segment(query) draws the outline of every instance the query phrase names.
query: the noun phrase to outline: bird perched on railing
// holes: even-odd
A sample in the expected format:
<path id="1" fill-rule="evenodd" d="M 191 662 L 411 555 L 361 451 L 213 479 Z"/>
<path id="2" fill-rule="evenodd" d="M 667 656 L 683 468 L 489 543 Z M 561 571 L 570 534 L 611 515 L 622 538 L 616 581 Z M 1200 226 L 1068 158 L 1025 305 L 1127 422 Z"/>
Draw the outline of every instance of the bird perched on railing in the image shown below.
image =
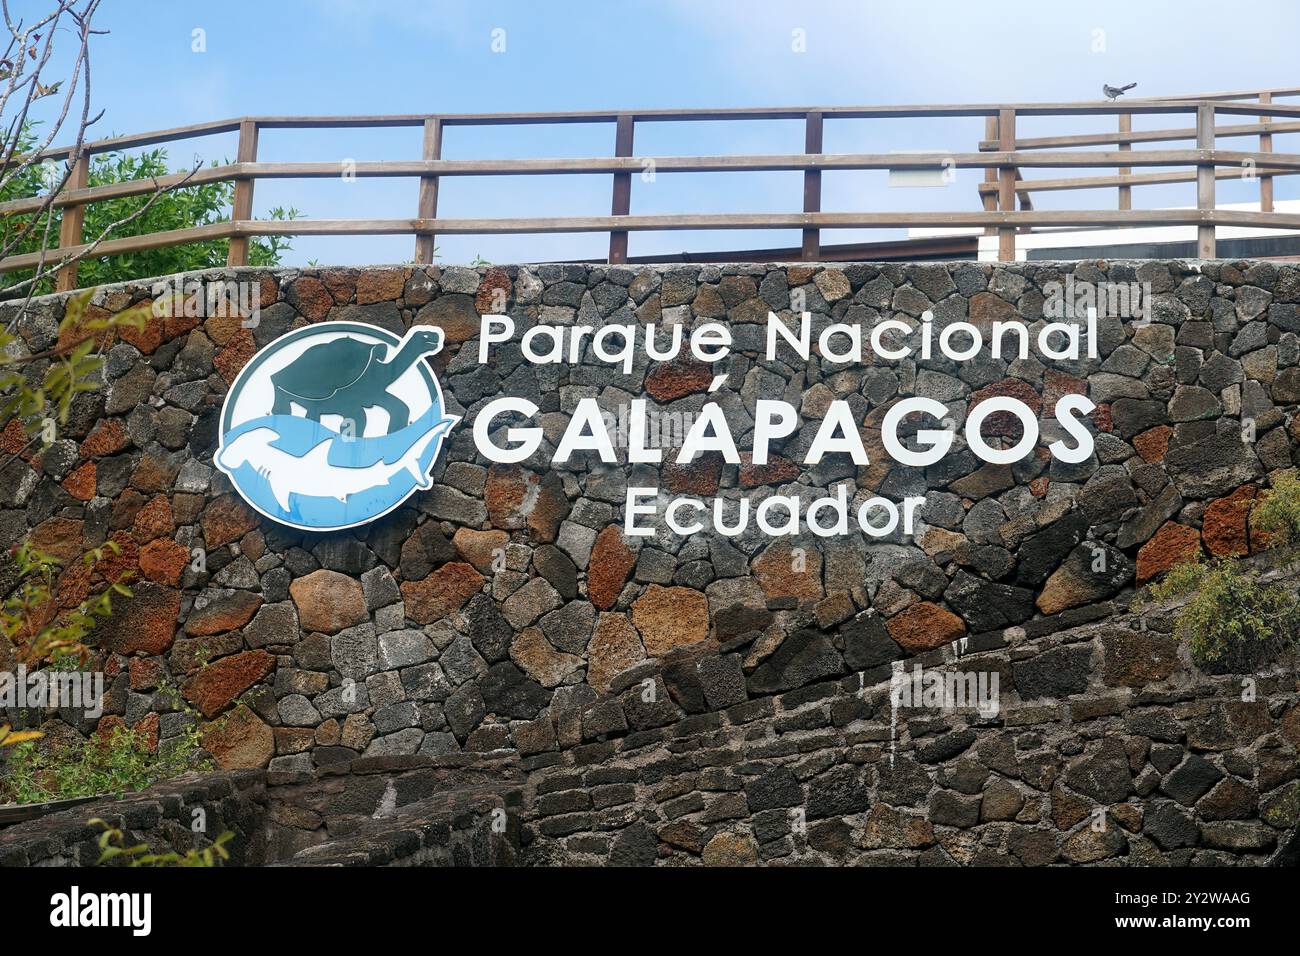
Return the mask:
<path id="1" fill-rule="evenodd" d="M 1121 87 L 1115 87 L 1108 84 L 1103 84 L 1103 92 L 1106 97 L 1112 101 L 1121 96 L 1128 90 L 1133 88 L 1138 84 L 1134 82 Z"/>

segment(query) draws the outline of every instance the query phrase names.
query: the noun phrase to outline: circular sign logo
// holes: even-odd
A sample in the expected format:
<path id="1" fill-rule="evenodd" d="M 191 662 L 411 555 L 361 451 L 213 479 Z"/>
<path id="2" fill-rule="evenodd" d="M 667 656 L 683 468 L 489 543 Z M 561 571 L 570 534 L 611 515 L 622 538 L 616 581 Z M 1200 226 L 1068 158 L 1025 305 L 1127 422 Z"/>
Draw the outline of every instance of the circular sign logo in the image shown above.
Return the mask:
<path id="1" fill-rule="evenodd" d="M 230 478 L 241 497 L 262 515 L 299 529 L 321 531 L 348 528 L 369 522 L 396 508 L 416 490 L 431 486 L 429 472 L 446 436 L 460 418 L 445 414 L 440 384 L 423 357 L 438 352 L 444 343 L 441 329 L 417 325 L 400 338 L 379 327 L 350 322 L 328 322 L 308 326 L 283 335 L 258 351 L 236 377 L 223 403 L 215 465 Z"/>

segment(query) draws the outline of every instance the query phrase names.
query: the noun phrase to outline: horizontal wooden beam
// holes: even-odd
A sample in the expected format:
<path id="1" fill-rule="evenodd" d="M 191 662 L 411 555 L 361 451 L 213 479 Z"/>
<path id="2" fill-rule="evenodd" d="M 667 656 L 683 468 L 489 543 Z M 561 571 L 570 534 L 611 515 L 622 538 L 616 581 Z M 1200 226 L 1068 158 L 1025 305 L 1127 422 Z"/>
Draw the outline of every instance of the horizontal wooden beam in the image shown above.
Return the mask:
<path id="1" fill-rule="evenodd" d="M 1195 182 L 1197 178 L 1196 170 L 1056 179 L 1028 180 L 1017 182 L 1015 190 L 1019 193 L 1104 188 Z M 1216 169 L 1216 179 L 1222 180 L 1237 179 L 1241 177 L 1241 170 L 1230 167 Z M 1254 175 L 1283 175 L 1300 174 L 1300 169 L 1287 169 L 1257 168 Z M 997 193 L 996 184 L 979 183 L 977 188 L 980 193 Z"/>
<path id="2" fill-rule="evenodd" d="M 258 220 L 221 223 L 104 241 L 95 248 L 95 255 L 123 254 L 216 239 L 261 236 L 474 234 L 537 234 L 627 231 L 900 228 L 924 226 L 1021 228 L 1082 226 L 1099 227 L 1182 226 L 1218 225 L 1291 229 L 1300 229 L 1300 214 L 1259 213 L 1250 211 L 1177 209 L 1173 210 L 1035 210 L 964 212 L 850 212 L 650 215 L 468 219 L 364 219 Z M 0 274 L 33 267 L 43 261 L 40 252 L 0 259 Z M 59 250 L 59 255 L 76 255 L 89 249 L 87 243 Z M 55 259 L 47 252 L 43 260 L 50 263 Z"/>
<path id="3" fill-rule="evenodd" d="M 1016 149 L 1070 148 L 1083 146 L 1188 140 L 1194 140 L 1197 132 L 1193 126 L 1183 128 L 1139 131 L 1122 133 L 1112 132 L 1016 139 Z M 1246 137 L 1262 134 L 1300 132 L 1300 121 L 1242 124 L 1216 127 L 1215 138 Z M 998 148 L 997 140 L 982 140 L 979 145 L 980 151 L 992 151 Z"/>
<path id="4" fill-rule="evenodd" d="M 1210 94 L 1197 98 L 1162 98 L 1049 103 L 884 105 L 856 106 L 743 107 L 737 108 L 562 111 L 543 113 L 504 112 L 492 113 L 291 116 L 283 115 L 241 116 L 91 141 L 83 145 L 91 154 L 150 145 L 206 135 L 236 131 L 244 121 L 251 121 L 260 128 L 310 129 L 421 127 L 427 119 L 439 118 L 445 126 L 565 124 L 576 123 L 615 123 L 620 115 L 632 115 L 634 122 L 664 122 L 803 119 L 812 111 L 829 118 L 852 119 L 924 117 L 995 117 L 1001 109 L 1013 109 L 1020 115 L 1113 115 L 1123 111 L 1136 114 L 1193 113 L 1202 101 L 1217 101 L 1220 112 L 1254 115 L 1249 104 L 1234 104 L 1223 100 L 1257 98 L 1261 90 L 1246 94 Z M 1275 115 L 1300 116 L 1300 105 L 1273 103 Z M 68 156 L 71 145 L 42 150 L 38 158 L 56 158 Z M 1274 96 L 1293 95 L 1293 90 L 1272 91 Z"/>
<path id="5" fill-rule="evenodd" d="M 230 238 L 238 234 L 236 224 L 231 222 L 221 222 L 201 226 L 106 240 L 95 246 L 94 256 L 132 253 L 217 239 Z M 54 250 L 12 256 L 0 260 L 0 273 L 33 268 L 44 262 L 50 264 L 57 262 L 60 258 L 78 255 L 88 250 L 91 244 L 84 243 Z"/>
<path id="6" fill-rule="evenodd" d="M 1168 210 L 1043 210 L 1003 212 L 865 212 L 676 214 L 475 219 L 427 219 L 251 221 L 235 224 L 239 235 L 351 235 L 435 232 L 443 234 L 475 234 L 600 232 L 625 228 L 631 231 L 836 228 L 900 228 L 917 226 L 1004 227 L 1108 226 L 1113 227 L 1209 224 L 1300 228 L 1300 214 L 1265 214 L 1245 211 L 1176 209 Z"/>
<path id="7" fill-rule="evenodd" d="M 66 191 L 53 200 L 56 208 L 147 194 L 159 189 L 244 179 L 309 178 L 359 177 L 494 176 L 634 173 L 651 166 L 658 173 L 793 171 L 831 171 L 964 168 L 1117 168 L 1123 166 L 1190 166 L 1207 163 L 1228 168 L 1219 178 L 1230 178 L 1252 163 L 1258 172 L 1280 175 L 1300 169 L 1300 155 L 1251 151 L 1187 150 L 1036 152 L 833 154 L 779 154 L 755 156 L 581 157 L 470 160 L 407 160 L 360 162 L 345 167 L 339 163 L 234 163 L 166 176 Z M 38 211 L 46 201 L 40 196 L 0 203 L 0 216 Z M 1078 187 L 1024 180 L 1017 191 L 1119 185 L 1122 180 L 1111 177 Z M 1146 182 L 1182 182 L 1180 173 L 1153 174 Z"/>

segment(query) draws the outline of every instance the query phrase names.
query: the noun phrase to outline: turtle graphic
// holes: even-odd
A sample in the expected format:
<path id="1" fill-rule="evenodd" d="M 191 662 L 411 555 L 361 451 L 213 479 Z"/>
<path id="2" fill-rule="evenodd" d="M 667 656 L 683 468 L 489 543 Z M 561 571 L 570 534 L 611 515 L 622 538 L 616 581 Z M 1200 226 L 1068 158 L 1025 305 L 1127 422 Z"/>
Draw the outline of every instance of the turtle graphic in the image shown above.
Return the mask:
<path id="1" fill-rule="evenodd" d="M 309 347 L 289 365 L 269 376 L 275 392 L 272 415 L 291 415 L 291 404 L 302 406 L 308 419 L 319 422 L 322 415 L 334 414 L 352 423 L 358 434 L 365 434 L 366 409 L 377 407 L 385 410 L 389 416 L 388 432 L 406 427 L 410 419 L 410 410 L 406 403 L 388 391 L 388 387 L 425 355 L 437 353 L 444 343 L 441 329 L 429 327 L 414 329 L 388 359 L 384 358 L 390 347 L 381 343 L 364 342 L 346 335 Z"/>

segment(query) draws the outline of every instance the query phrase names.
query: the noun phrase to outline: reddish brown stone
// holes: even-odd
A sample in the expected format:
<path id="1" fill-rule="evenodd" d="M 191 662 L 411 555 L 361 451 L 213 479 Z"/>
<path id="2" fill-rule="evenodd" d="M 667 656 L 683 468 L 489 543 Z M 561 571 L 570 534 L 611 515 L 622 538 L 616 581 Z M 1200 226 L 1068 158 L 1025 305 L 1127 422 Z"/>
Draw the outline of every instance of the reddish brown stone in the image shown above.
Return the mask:
<path id="1" fill-rule="evenodd" d="M 334 303 L 333 298 L 324 284 L 318 279 L 307 276 L 301 276 L 288 286 L 285 293 L 286 300 L 311 322 L 321 321 L 326 317 Z"/>
<path id="2" fill-rule="evenodd" d="M 166 493 L 172 487 L 180 465 L 163 459 L 150 454 L 146 454 L 141 457 L 132 474 L 131 481 L 132 487 L 146 494 Z"/>
<path id="3" fill-rule="evenodd" d="M 138 560 L 141 573 L 149 580 L 175 587 L 179 585 L 186 566 L 190 559 L 190 551 L 175 541 L 167 538 L 159 538 L 141 547 Z"/>
<path id="4" fill-rule="evenodd" d="M 968 405 L 968 415 L 982 402 L 995 397 L 1007 397 L 1016 399 L 1026 404 L 1036 417 L 1043 405 L 1039 395 L 1029 383 L 1016 378 L 1007 378 L 972 393 Z M 991 414 L 985 419 L 980 432 L 987 437 L 1001 436 L 1018 440 L 1023 434 L 1023 427 L 1020 419 L 1010 412 L 999 411 Z"/>
<path id="5" fill-rule="evenodd" d="M 1088 392 L 1088 383 L 1086 379 L 1055 370 L 1049 369 L 1044 372 L 1044 383 L 1042 401 L 1042 408 L 1052 412 L 1059 400 L 1066 395 L 1076 394 L 1086 396 Z"/>
<path id="6" fill-rule="evenodd" d="M 82 521 L 68 518 L 54 517 L 41 522 L 30 533 L 29 540 L 32 547 L 53 556 L 66 564 L 79 558 L 84 550 Z"/>
<path id="7" fill-rule="evenodd" d="M 255 529 L 242 536 L 239 544 L 241 552 L 251 561 L 255 562 L 265 555 L 266 551 L 265 539 L 259 530 Z"/>
<path id="8" fill-rule="evenodd" d="M 331 295 L 334 301 L 339 304 L 345 304 L 351 300 L 357 289 L 357 270 L 348 268 L 338 268 L 321 271 L 319 278 Z"/>
<path id="9" fill-rule="evenodd" d="M 80 465 L 61 482 L 63 489 L 74 498 L 80 501 L 90 501 L 95 495 L 97 480 L 97 469 L 94 462 L 85 462 Z"/>
<path id="10" fill-rule="evenodd" d="M 176 589 L 149 582 L 144 582 L 134 586 L 132 597 L 114 603 L 114 613 L 97 627 L 98 642 L 108 650 L 125 655 L 140 653 L 150 656 L 156 656 L 166 653 L 173 643 L 181 604 L 181 595 Z"/>
<path id="11" fill-rule="evenodd" d="M 1049 488 L 1050 480 L 1047 476 L 1042 476 L 1032 479 L 1029 483 L 1030 493 L 1036 498 L 1044 498 Z"/>
<path id="12" fill-rule="evenodd" d="M 982 291 L 975 294 L 970 301 L 968 313 L 969 321 L 980 329 L 983 334 L 987 337 L 991 331 L 993 321 L 1010 322 L 1018 317 L 1014 306 L 991 292 Z M 1008 341 L 1014 340 L 1012 336 Z"/>
<path id="13" fill-rule="evenodd" d="M 1160 425 L 1147 430 L 1135 436 L 1132 440 L 1134 447 L 1143 460 L 1151 463 L 1163 461 L 1168 449 L 1173 432 L 1172 428 L 1166 425 Z"/>
<path id="14" fill-rule="evenodd" d="M 114 737 L 119 730 L 125 732 L 127 728 L 125 721 L 120 715 L 104 715 L 97 723 L 92 742 L 100 747 L 105 747 Z"/>
<path id="15" fill-rule="evenodd" d="M 396 301 L 401 298 L 406 281 L 410 274 L 410 269 L 368 269 L 360 272 L 357 277 L 355 289 L 356 303 L 360 305 L 386 301 Z"/>
<path id="16" fill-rule="evenodd" d="M 588 598 L 599 610 L 608 610 L 613 607 L 636 562 L 636 556 L 627 545 L 619 526 L 609 525 L 600 531 L 594 543 L 588 569 Z"/>
<path id="17" fill-rule="evenodd" d="M 1094 424 L 1098 431 L 1109 433 L 1113 430 L 1113 421 L 1111 411 L 1111 406 L 1108 404 L 1099 404 L 1094 410 L 1091 417 Z"/>
<path id="18" fill-rule="evenodd" d="M 453 293 L 440 296 L 418 311 L 414 325 L 435 325 L 443 331 L 445 342 L 449 344 L 457 344 L 469 341 L 480 334 L 481 317 L 475 308 L 473 297 L 467 294 Z"/>
<path id="19" fill-rule="evenodd" d="M 169 538 L 174 529 L 174 521 L 169 501 L 166 495 L 160 494 L 154 497 L 136 514 L 132 528 L 132 534 L 137 542 L 143 544 L 165 536 Z"/>
<path id="20" fill-rule="evenodd" d="M 536 499 L 527 517 L 527 526 L 532 531 L 534 540 L 540 543 L 553 542 L 556 538 L 560 525 L 570 512 L 571 505 L 565 493 L 562 480 L 556 472 L 549 472 L 541 478 Z"/>
<path id="21" fill-rule="evenodd" d="M 368 617 L 362 586 L 358 580 L 342 573 L 326 569 L 321 569 L 296 579 L 290 585 L 290 594 L 297 608 L 301 625 L 304 630 L 332 634 L 366 621 Z"/>
<path id="22" fill-rule="evenodd" d="M 504 312 L 513 290 L 513 285 L 506 271 L 499 267 L 493 267 L 487 271 L 478 288 L 475 301 L 476 311 L 482 315 Z"/>
<path id="23" fill-rule="evenodd" d="M 491 522 L 496 528 L 510 529 L 531 528 L 539 542 L 549 542 L 554 540 L 560 524 L 569 513 L 570 506 L 558 474 L 551 472 L 543 477 L 516 465 L 490 467 L 485 489 L 485 501 Z"/>
<path id="24" fill-rule="evenodd" d="M 268 308 L 278 300 L 278 281 L 273 273 L 268 272 L 260 275 L 256 280 L 259 284 L 259 308 Z"/>
<path id="25" fill-rule="evenodd" d="M 493 465 L 489 469 L 485 487 L 485 502 L 491 523 L 498 528 L 518 529 L 526 525 L 526 507 L 531 496 L 529 491 L 537 485 L 538 476 L 516 465 Z"/>
<path id="26" fill-rule="evenodd" d="M 244 704 L 239 704 L 222 720 L 203 725 L 201 729 L 201 744 L 223 770 L 264 768 L 275 754 L 274 736 L 272 729 Z"/>
<path id="27" fill-rule="evenodd" d="M 117 531 L 112 534 L 100 560 L 93 570 L 110 583 L 126 582 L 134 578 L 138 568 L 139 548 L 132 536 L 125 531 Z"/>
<path id="28" fill-rule="evenodd" d="M 718 488 L 724 461 L 721 452 L 709 451 L 696 456 L 690 464 L 677 464 L 671 461 L 664 461 L 661 472 L 663 481 L 666 488 L 672 493 L 704 496 L 716 494 Z"/>
<path id="29" fill-rule="evenodd" d="M 1218 557 L 1246 555 L 1250 550 L 1247 526 L 1250 510 L 1257 495 L 1257 489 L 1251 485 L 1243 485 L 1227 496 L 1213 501 L 1207 505 L 1203 516 L 1202 533 L 1205 545 L 1211 555 Z"/>
<path id="30" fill-rule="evenodd" d="M 160 722 L 160 715 L 154 711 L 147 714 L 134 724 L 131 729 L 136 733 L 140 744 L 149 752 L 156 752 L 159 740 Z"/>
<path id="31" fill-rule="evenodd" d="M 199 326 L 199 321 L 197 317 L 178 315 L 166 317 L 164 321 L 164 336 L 168 341 L 186 335 Z"/>
<path id="32" fill-rule="evenodd" d="M 245 318 L 239 314 L 237 309 L 228 309 L 222 308 L 219 314 L 210 316 L 203 323 L 203 332 L 217 347 L 226 347 L 240 332 L 245 330 L 244 324 Z"/>
<path id="33" fill-rule="evenodd" d="M 133 691 L 141 691 L 154 689 L 160 686 L 166 678 L 166 672 L 161 659 L 154 657 L 150 658 L 134 657 L 128 660 L 129 680 L 130 686 Z"/>
<path id="34" fill-rule="evenodd" d="M 275 658 L 264 650 L 259 649 L 235 654 L 215 660 L 201 669 L 183 685 L 182 692 L 185 698 L 197 708 L 204 717 L 212 718 L 228 707 L 237 696 L 268 675 L 274 667 Z"/>
<path id="35" fill-rule="evenodd" d="M 631 605 L 632 623 L 640 634 L 646 653 L 654 657 L 661 656 L 676 648 L 700 643 L 708 639 L 708 601 L 704 594 L 686 587 L 663 587 L 653 584 Z"/>
<path id="36" fill-rule="evenodd" d="M 1290 707 L 1283 716 L 1279 725 L 1279 729 L 1282 734 L 1295 748 L 1300 749 L 1300 703 Z"/>
<path id="37" fill-rule="evenodd" d="M 0 434 L 0 452 L 7 456 L 21 454 L 28 448 L 30 439 L 25 430 L 22 422 L 19 418 L 15 417 L 8 420 Z"/>
<path id="38" fill-rule="evenodd" d="M 485 580 L 471 565 L 463 562 L 450 562 L 434 571 L 421 581 L 405 581 L 400 585 L 408 617 L 420 624 L 432 623 L 462 608 L 474 594 L 479 593 Z"/>
<path id="39" fill-rule="evenodd" d="M 118 328 L 106 325 L 106 320 L 110 319 L 113 313 L 99 305 L 90 304 L 86 306 L 79 320 L 60 327 L 56 347 L 60 351 L 69 351 L 77 345 L 89 339 L 95 341 L 98 351 L 107 352 L 117 337 Z M 90 323 L 100 323 L 98 330 L 90 330 Z M 66 316 L 65 321 L 72 317 Z"/>
<path id="40" fill-rule="evenodd" d="M 1137 556 L 1136 580 L 1140 585 L 1177 564 L 1193 559 L 1200 551 L 1200 535 L 1196 529 L 1170 521 L 1165 523 L 1140 549 Z"/>
<path id="41" fill-rule="evenodd" d="M 920 602 L 891 617 L 885 624 L 893 640 L 911 654 L 916 654 L 942 646 L 959 638 L 967 632 L 965 622 L 955 614 L 931 602 Z"/>
<path id="42" fill-rule="evenodd" d="M 752 463 L 752 451 L 741 452 L 741 463 L 739 469 L 739 480 L 742 487 L 753 488 L 768 485 L 777 485 L 794 481 L 800 474 L 800 468 L 796 463 L 782 456 L 769 453 L 766 464 L 756 465 Z"/>
<path id="43" fill-rule="evenodd" d="M 614 677 L 645 659 L 645 651 L 638 633 L 624 614 L 600 614 L 595 631 L 587 647 L 588 664 L 587 681 L 599 694 L 607 693 Z"/>
<path id="44" fill-rule="evenodd" d="M 679 358 L 672 361 L 658 364 L 648 373 L 645 383 L 645 390 L 656 402 L 665 403 L 695 393 L 707 392 L 715 375 L 714 368 L 710 365 L 691 358 Z"/>
<path id="45" fill-rule="evenodd" d="M 531 678 L 547 688 L 556 687 L 569 675 L 584 665 L 583 658 L 557 650 L 538 627 L 526 627 L 514 635 L 509 650 L 511 660 Z"/>
<path id="46" fill-rule="evenodd" d="M 188 635 L 197 637 L 216 635 L 241 628 L 249 622 L 264 600 L 260 596 L 246 591 L 235 591 L 230 594 L 205 605 L 200 609 L 191 612 L 185 623 L 185 630 Z"/>
<path id="47" fill-rule="evenodd" d="M 67 566 L 59 577 L 55 595 L 55 599 L 59 608 L 68 609 L 75 607 L 89 596 L 95 570 L 80 560 Z"/>
<path id="48" fill-rule="evenodd" d="M 218 350 L 214 358 L 214 365 L 227 383 L 232 383 L 239 372 L 258 350 L 251 330 L 242 328 L 229 340 L 225 347 Z"/>
<path id="49" fill-rule="evenodd" d="M 498 554 L 502 552 L 510 541 L 509 534 L 500 530 L 479 531 L 467 528 L 458 528 L 454 535 L 453 542 L 458 554 L 471 564 L 481 573 L 488 574 L 493 570 L 493 564 Z"/>
<path id="50" fill-rule="evenodd" d="M 133 346 L 144 354 L 152 354 L 165 339 L 166 331 L 166 321 L 164 315 L 154 315 L 150 307 L 142 326 L 138 328 L 124 324 L 118 326 L 118 334 L 121 340 Z M 140 303 L 145 306 L 151 306 L 150 301 Z"/>
<path id="51" fill-rule="evenodd" d="M 774 602 L 801 604 L 820 599 L 823 595 L 821 579 L 822 555 L 817 548 L 778 540 L 769 545 L 753 562 L 752 569 L 769 603 Z"/>
<path id="52" fill-rule="evenodd" d="M 87 458 L 98 457 L 113 454 L 125 448 L 130 442 L 124 423 L 119 419 L 113 418 L 100 421 L 83 441 L 80 450 L 80 457 Z"/>
<path id="53" fill-rule="evenodd" d="M 205 509 L 201 518 L 205 544 L 208 550 L 213 550 L 237 540 L 257 525 L 257 516 L 233 494 L 226 494 L 212 501 Z"/>

